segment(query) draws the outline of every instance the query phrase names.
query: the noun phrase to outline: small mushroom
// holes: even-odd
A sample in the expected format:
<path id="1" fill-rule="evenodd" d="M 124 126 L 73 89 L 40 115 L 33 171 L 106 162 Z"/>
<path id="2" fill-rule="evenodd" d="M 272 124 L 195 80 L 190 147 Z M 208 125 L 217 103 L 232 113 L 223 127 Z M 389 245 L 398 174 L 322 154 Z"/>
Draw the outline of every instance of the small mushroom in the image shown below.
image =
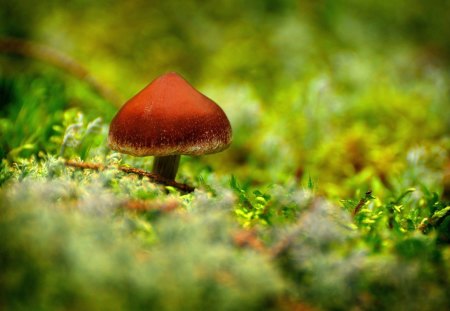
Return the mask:
<path id="1" fill-rule="evenodd" d="M 213 101 L 199 92 L 177 73 L 168 73 L 156 79 L 123 105 L 110 124 L 108 141 L 111 149 L 135 156 L 155 156 L 152 172 L 170 180 L 174 180 L 178 169 L 180 155 L 200 155 L 220 152 L 230 145 L 232 137 L 232 131 L 230 123 L 223 110 Z"/>

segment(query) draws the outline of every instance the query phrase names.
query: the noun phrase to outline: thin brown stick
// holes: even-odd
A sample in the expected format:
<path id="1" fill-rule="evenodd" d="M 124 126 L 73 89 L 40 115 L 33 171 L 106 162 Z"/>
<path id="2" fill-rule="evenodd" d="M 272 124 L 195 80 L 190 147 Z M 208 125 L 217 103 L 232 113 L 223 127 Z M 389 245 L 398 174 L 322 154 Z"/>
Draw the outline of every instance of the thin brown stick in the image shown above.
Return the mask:
<path id="1" fill-rule="evenodd" d="M 262 253 L 266 251 L 266 248 L 262 241 L 261 241 L 257 235 L 257 234 L 256 230 L 252 229 L 250 230 L 246 229 L 242 229 L 234 233 L 232 237 L 233 239 L 234 244 L 239 247 L 242 248 L 246 247 Z"/>
<path id="2" fill-rule="evenodd" d="M 138 212 L 147 212 L 151 211 L 165 213 L 169 213 L 177 209 L 181 204 L 177 201 L 172 199 L 164 201 L 154 200 L 149 201 L 145 200 L 127 200 L 122 204 L 122 208 L 129 211 Z"/>
<path id="3" fill-rule="evenodd" d="M 353 217 L 355 217 L 364 205 L 369 201 L 371 197 L 372 191 L 368 191 L 364 194 L 366 195 L 362 198 L 360 200 L 356 206 L 352 214 Z"/>
<path id="4" fill-rule="evenodd" d="M 100 170 L 104 170 L 105 167 L 102 164 L 96 163 L 81 162 L 77 162 L 72 160 L 67 160 L 65 163 L 66 166 L 68 166 L 83 169 Z"/>
<path id="5" fill-rule="evenodd" d="M 301 233 L 303 229 L 304 218 L 301 216 L 293 226 L 292 230 L 282 237 L 275 245 L 268 249 L 268 254 L 270 258 L 275 259 L 280 257 L 287 253 Z M 314 199 L 310 205 L 309 209 L 314 209 L 318 207 L 316 206 L 322 202 L 320 199 Z"/>
<path id="6" fill-rule="evenodd" d="M 135 174 L 140 176 L 149 178 L 153 182 L 167 186 L 171 186 L 183 192 L 189 193 L 194 191 L 195 188 L 186 184 L 175 182 L 177 181 L 170 180 L 153 173 L 148 172 L 140 169 L 130 167 L 122 166 L 117 166 L 116 168 L 123 172 L 130 174 Z M 109 168 L 99 163 L 80 162 L 72 160 L 67 160 L 65 163 L 66 166 L 82 169 L 88 169 L 101 171 L 107 168 Z"/>
<path id="7" fill-rule="evenodd" d="M 98 94 L 103 98 L 117 107 L 120 107 L 122 102 L 116 92 L 102 84 L 90 74 L 88 70 L 72 58 L 53 48 L 40 44 L 30 42 L 22 39 L 14 38 L 0 38 L 0 52 L 2 53 L 15 54 L 38 60 L 49 64 L 61 69 L 71 75 L 85 82 Z"/>
<path id="8" fill-rule="evenodd" d="M 269 254 L 270 258 L 278 258 L 288 250 L 294 241 L 295 237 L 295 235 L 293 234 L 289 234 L 288 236 L 284 238 L 276 244 L 271 248 L 269 250 Z"/>

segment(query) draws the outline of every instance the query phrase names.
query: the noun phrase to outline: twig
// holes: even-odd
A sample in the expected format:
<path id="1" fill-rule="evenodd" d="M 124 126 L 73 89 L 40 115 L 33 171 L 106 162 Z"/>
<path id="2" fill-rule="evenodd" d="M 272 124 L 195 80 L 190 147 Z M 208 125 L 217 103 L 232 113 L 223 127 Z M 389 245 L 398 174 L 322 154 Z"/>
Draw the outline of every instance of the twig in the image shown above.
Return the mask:
<path id="1" fill-rule="evenodd" d="M 356 206 L 352 214 L 353 217 L 356 216 L 356 215 L 367 202 L 371 199 L 373 199 L 372 195 L 371 197 L 372 191 L 367 191 L 364 197 L 362 197 Z"/>
<path id="2" fill-rule="evenodd" d="M 154 200 L 150 201 L 140 200 L 127 200 L 122 204 L 122 208 L 130 211 L 139 212 L 147 212 L 151 211 L 155 212 L 168 213 L 173 211 L 177 209 L 181 204 L 175 200 L 160 201 Z"/>
<path id="3" fill-rule="evenodd" d="M 22 39 L 14 38 L 0 38 L 0 52 L 4 53 L 20 55 L 30 58 L 36 59 L 52 65 L 61 69 L 71 75 L 87 83 L 97 94 L 117 107 L 121 107 L 121 101 L 118 95 L 111 89 L 102 84 L 89 73 L 90 72 L 72 58 L 53 48 L 40 44 L 30 42 Z"/>
<path id="4" fill-rule="evenodd" d="M 294 228 L 293 232 L 290 233 L 269 249 L 269 254 L 270 258 L 274 259 L 279 257 L 287 252 L 300 232 L 300 227 L 297 226 L 297 228 Z"/>
<path id="5" fill-rule="evenodd" d="M 117 166 L 116 168 L 123 172 L 130 174 L 135 174 L 140 176 L 149 178 L 151 181 L 168 186 L 171 186 L 177 189 L 187 193 L 194 192 L 195 188 L 186 184 L 175 182 L 177 181 L 170 180 L 156 174 L 145 171 L 140 169 L 123 166 Z M 79 162 L 71 160 L 67 160 L 64 165 L 68 166 L 83 169 L 88 169 L 100 171 L 105 169 L 109 167 L 103 165 L 99 163 Z"/>
<path id="6" fill-rule="evenodd" d="M 283 237 L 274 245 L 268 249 L 268 253 L 271 259 L 275 259 L 280 257 L 288 252 L 292 245 L 302 232 L 304 227 L 303 225 L 305 216 L 300 216 L 295 223 L 292 228 L 290 232 L 289 232 Z M 311 203 L 309 209 L 313 210 L 317 208 L 318 204 L 321 204 L 322 200 L 315 198 Z"/>
<path id="7" fill-rule="evenodd" d="M 232 236 L 234 244 L 240 248 L 247 247 L 256 251 L 261 252 L 265 252 L 266 250 L 265 246 L 264 245 L 260 239 L 258 238 L 257 233 L 255 230 L 248 230 L 244 229 L 236 232 Z"/>
<path id="8" fill-rule="evenodd" d="M 83 169 L 100 170 L 104 170 L 105 167 L 102 164 L 96 163 L 81 162 L 77 162 L 72 160 L 67 160 L 65 163 L 66 166 L 68 166 Z"/>

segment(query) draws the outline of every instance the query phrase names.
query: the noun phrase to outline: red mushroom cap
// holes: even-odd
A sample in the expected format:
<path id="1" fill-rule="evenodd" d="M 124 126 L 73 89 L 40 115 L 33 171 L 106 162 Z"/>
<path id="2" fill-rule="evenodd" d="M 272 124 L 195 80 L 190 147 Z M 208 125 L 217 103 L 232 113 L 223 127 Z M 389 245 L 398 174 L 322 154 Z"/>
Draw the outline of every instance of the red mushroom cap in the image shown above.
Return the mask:
<path id="1" fill-rule="evenodd" d="M 111 122 L 110 127 L 108 141 L 111 148 L 120 152 L 138 156 L 198 155 L 219 152 L 227 148 L 231 142 L 232 132 L 230 123 L 222 109 L 213 101 L 199 92 L 180 76 L 176 73 L 168 73 L 154 80 L 124 105 Z"/>

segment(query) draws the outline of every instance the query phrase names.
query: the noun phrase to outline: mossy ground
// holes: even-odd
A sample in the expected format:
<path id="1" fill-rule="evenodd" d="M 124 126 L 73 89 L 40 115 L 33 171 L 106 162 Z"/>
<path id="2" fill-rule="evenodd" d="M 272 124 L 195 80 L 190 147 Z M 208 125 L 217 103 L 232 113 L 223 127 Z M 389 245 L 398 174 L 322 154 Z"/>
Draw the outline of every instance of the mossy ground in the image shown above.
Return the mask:
<path id="1" fill-rule="evenodd" d="M 80 1 L 48 1 L 31 11 L 24 1 L 6 1 L 0 10 L 0 36 L 12 36 L 42 42 L 74 57 L 97 78 L 114 88 L 122 102 L 163 72 L 178 71 L 225 110 L 233 126 L 233 144 L 223 153 L 201 157 L 182 157 L 177 181 L 193 185 L 196 191 L 186 194 L 117 169 L 118 164 L 151 171 L 152 158 L 136 158 L 111 151 L 106 142 L 109 122 L 118 108 L 97 94 L 88 80 L 79 79 L 47 63 L 15 55 L 0 54 L 0 296 L 0 309 L 17 310 L 445 310 L 450 303 L 450 135 L 449 69 L 450 41 L 447 1 L 394 1 L 386 4 L 375 1 L 244 1 L 135 1 L 119 2 L 99 1 L 88 6 Z M 103 164 L 104 170 L 79 169 L 65 165 L 67 159 Z"/>

